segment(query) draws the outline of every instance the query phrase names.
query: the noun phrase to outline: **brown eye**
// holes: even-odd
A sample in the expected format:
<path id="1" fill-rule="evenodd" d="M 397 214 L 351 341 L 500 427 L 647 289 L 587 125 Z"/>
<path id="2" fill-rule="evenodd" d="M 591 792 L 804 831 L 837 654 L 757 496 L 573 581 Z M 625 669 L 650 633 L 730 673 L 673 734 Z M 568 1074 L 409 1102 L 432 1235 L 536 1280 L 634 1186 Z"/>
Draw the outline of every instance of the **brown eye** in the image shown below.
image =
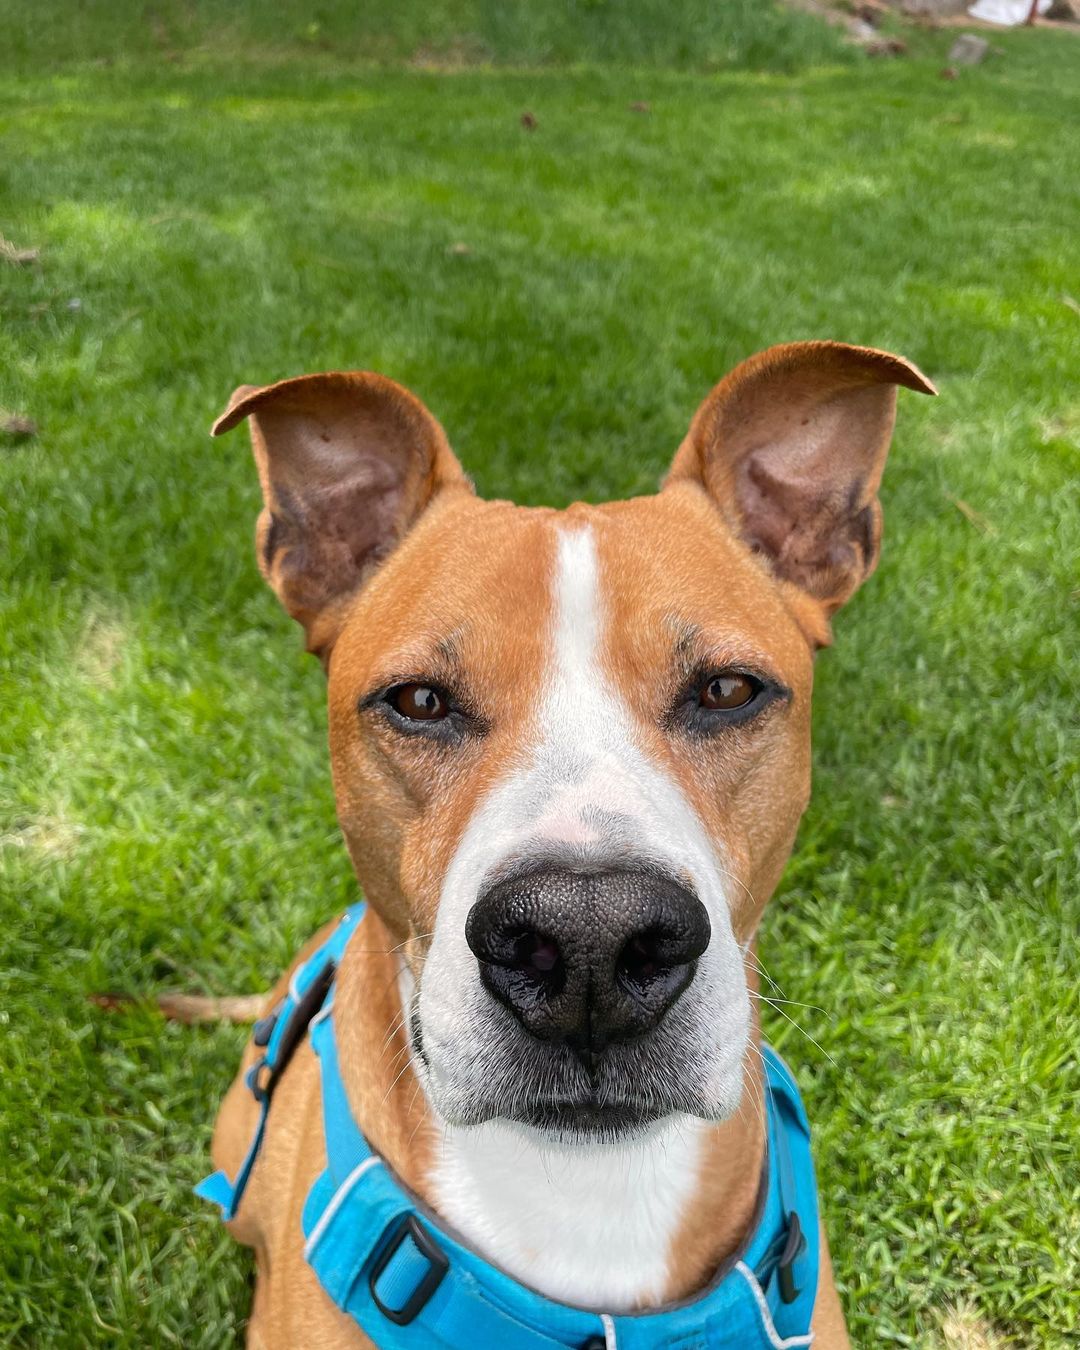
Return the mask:
<path id="1" fill-rule="evenodd" d="M 394 710 L 402 716 L 412 721 L 435 721 L 443 719 L 450 713 L 449 705 L 445 695 L 435 688 L 414 682 L 405 684 L 390 690 L 386 697 L 387 701 Z"/>
<path id="2" fill-rule="evenodd" d="M 732 710 L 742 708 L 752 702 L 761 685 L 751 677 L 737 672 L 729 672 L 714 676 L 701 687 L 699 694 L 700 707 L 710 711 Z"/>

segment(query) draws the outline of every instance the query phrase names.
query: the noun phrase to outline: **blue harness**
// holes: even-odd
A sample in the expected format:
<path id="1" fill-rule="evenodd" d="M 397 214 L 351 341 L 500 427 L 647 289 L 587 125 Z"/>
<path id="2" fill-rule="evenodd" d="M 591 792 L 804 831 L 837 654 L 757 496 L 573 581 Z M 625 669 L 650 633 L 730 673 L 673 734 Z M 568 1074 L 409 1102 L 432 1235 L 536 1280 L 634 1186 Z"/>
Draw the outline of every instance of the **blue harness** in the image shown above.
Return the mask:
<path id="1" fill-rule="evenodd" d="M 763 1047 L 766 1076 L 767 1156 L 754 1227 L 740 1254 L 720 1271 L 706 1290 L 690 1299 L 648 1312 L 610 1315 L 557 1303 L 515 1280 L 454 1237 L 371 1149 L 352 1116 L 338 1064 L 332 1017 L 334 976 L 340 959 L 365 910 L 362 902 L 348 910 L 326 944 L 295 971 L 286 999 L 254 1028 L 254 1042 L 264 1053 L 246 1077 L 261 1110 L 253 1140 L 234 1182 L 219 1171 L 200 1183 L 195 1193 L 220 1205 L 226 1221 L 236 1215 L 265 1133 L 273 1091 L 296 1047 L 308 1033 L 320 1061 L 327 1167 L 311 1189 L 303 1209 L 304 1255 L 329 1297 L 384 1350 L 433 1347 L 439 1350 L 781 1350 L 809 1345 L 819 1266 L 818 1209 L 806 1114 L 790 1071 L 770 1047 Z"/>

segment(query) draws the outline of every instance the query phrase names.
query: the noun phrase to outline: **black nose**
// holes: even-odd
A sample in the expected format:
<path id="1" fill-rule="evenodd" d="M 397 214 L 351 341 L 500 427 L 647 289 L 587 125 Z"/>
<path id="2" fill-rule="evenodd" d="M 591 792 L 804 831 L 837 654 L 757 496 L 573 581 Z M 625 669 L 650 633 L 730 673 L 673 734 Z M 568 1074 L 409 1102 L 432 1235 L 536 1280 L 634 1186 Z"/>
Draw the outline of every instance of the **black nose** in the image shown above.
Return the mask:
<path id="1" fill-rule="evenodd" d="M 466 938 L 479 963 L 481 978 L 490 993 L 509 1008 L 531 1034 L 544 1041 L 567 1044 L 590 1070 L 609 1044 L 631 1040 L 653 1029 L 693 979 L 696 961 L 708 946 L 711 930 L 707 911 L 695 895 L 672 878 L 650 869 L 590 873 L 543 869 L 498 883 L 478 900 L 467 917 Z"/>

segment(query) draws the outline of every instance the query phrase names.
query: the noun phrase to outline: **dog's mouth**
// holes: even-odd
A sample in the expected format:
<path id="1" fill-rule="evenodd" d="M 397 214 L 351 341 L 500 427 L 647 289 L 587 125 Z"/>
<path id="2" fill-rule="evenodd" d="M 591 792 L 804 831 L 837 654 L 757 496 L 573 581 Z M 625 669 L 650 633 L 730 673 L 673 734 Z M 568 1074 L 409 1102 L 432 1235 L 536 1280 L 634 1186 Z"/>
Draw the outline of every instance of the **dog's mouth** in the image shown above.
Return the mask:
<path id="1" fill-rule="evenodd" d="M 641 1047 L 608 1057 L 591 1074 L 568 1052 L 518 1043 L 513 1071 L 481 1086 L 473 1080 L 470 1091 L 449 1116 L 456 1125 L 472 1126 L 496 1119 L 543 1134 L 555 1142 L 571 1144 L 626 1142 L 675 1114 L 709 1118 L 714 1116 L 699 1090 L 697 1074 L 690 1063 L 668 1055 L 665 1070 Z"/>
<path id="2" fill-rule="evenodd" d="M 538 1101 L 527 1104 L 505 1118 L 569 1141 L 614 1141 L 638 1133 L 668 1114 L 668 1108 L 651 1107 L 645 1103 L 605 1103 L 592 1099 L 583 1101 Z"/>
<path id="3" fill-rule="evenodd" d="M 597 1141 L 623 1139 L 646 1128 L 671 1113 L 676 1104 L 669 1101 L 663 1104 L 603 1094 L 575 1092 L 574 1096 L 544 1098 L 530 1094 L 515 1094 L 511 1100 L 499 1100 L 500 1094 L 482 1106 L 476 1102 L 473 1124 L 485 1119 L 499 1118 L 548 1133 L 566 1141 Z M 410 1036 L 413 1054 L 427 1070 L 430 1066 L 418 1010 L 414 1006 L 409 1020 Z M 522 1054 L 521 1061 L 526 1064 L 530 1055 Z"/>

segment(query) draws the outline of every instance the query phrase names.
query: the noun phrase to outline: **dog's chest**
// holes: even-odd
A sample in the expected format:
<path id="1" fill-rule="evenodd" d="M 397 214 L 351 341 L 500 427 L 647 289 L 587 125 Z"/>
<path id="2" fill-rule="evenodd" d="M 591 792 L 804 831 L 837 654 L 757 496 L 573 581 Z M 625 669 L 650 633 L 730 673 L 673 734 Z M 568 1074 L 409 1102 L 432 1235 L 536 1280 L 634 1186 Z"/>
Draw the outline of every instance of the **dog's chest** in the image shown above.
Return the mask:
<path id="1" fill-rule="evenodd" d="M 646 1140 L 614 1147 L 564 1149 L 537 1143 L 524 1132 L 499 1122 L 468 1130 L 448 1129 L 438 1153 L 432 1179 L 432 1202 L 440 1214 L 494 1264 L 553 1299 L 615 1313 L 662 1297 L 669 1282 L 672 1244 L 684 1219 L 698 1179 L 704 1126 L 701 1122 L 679 1117 L 656 1129 Z"/>

